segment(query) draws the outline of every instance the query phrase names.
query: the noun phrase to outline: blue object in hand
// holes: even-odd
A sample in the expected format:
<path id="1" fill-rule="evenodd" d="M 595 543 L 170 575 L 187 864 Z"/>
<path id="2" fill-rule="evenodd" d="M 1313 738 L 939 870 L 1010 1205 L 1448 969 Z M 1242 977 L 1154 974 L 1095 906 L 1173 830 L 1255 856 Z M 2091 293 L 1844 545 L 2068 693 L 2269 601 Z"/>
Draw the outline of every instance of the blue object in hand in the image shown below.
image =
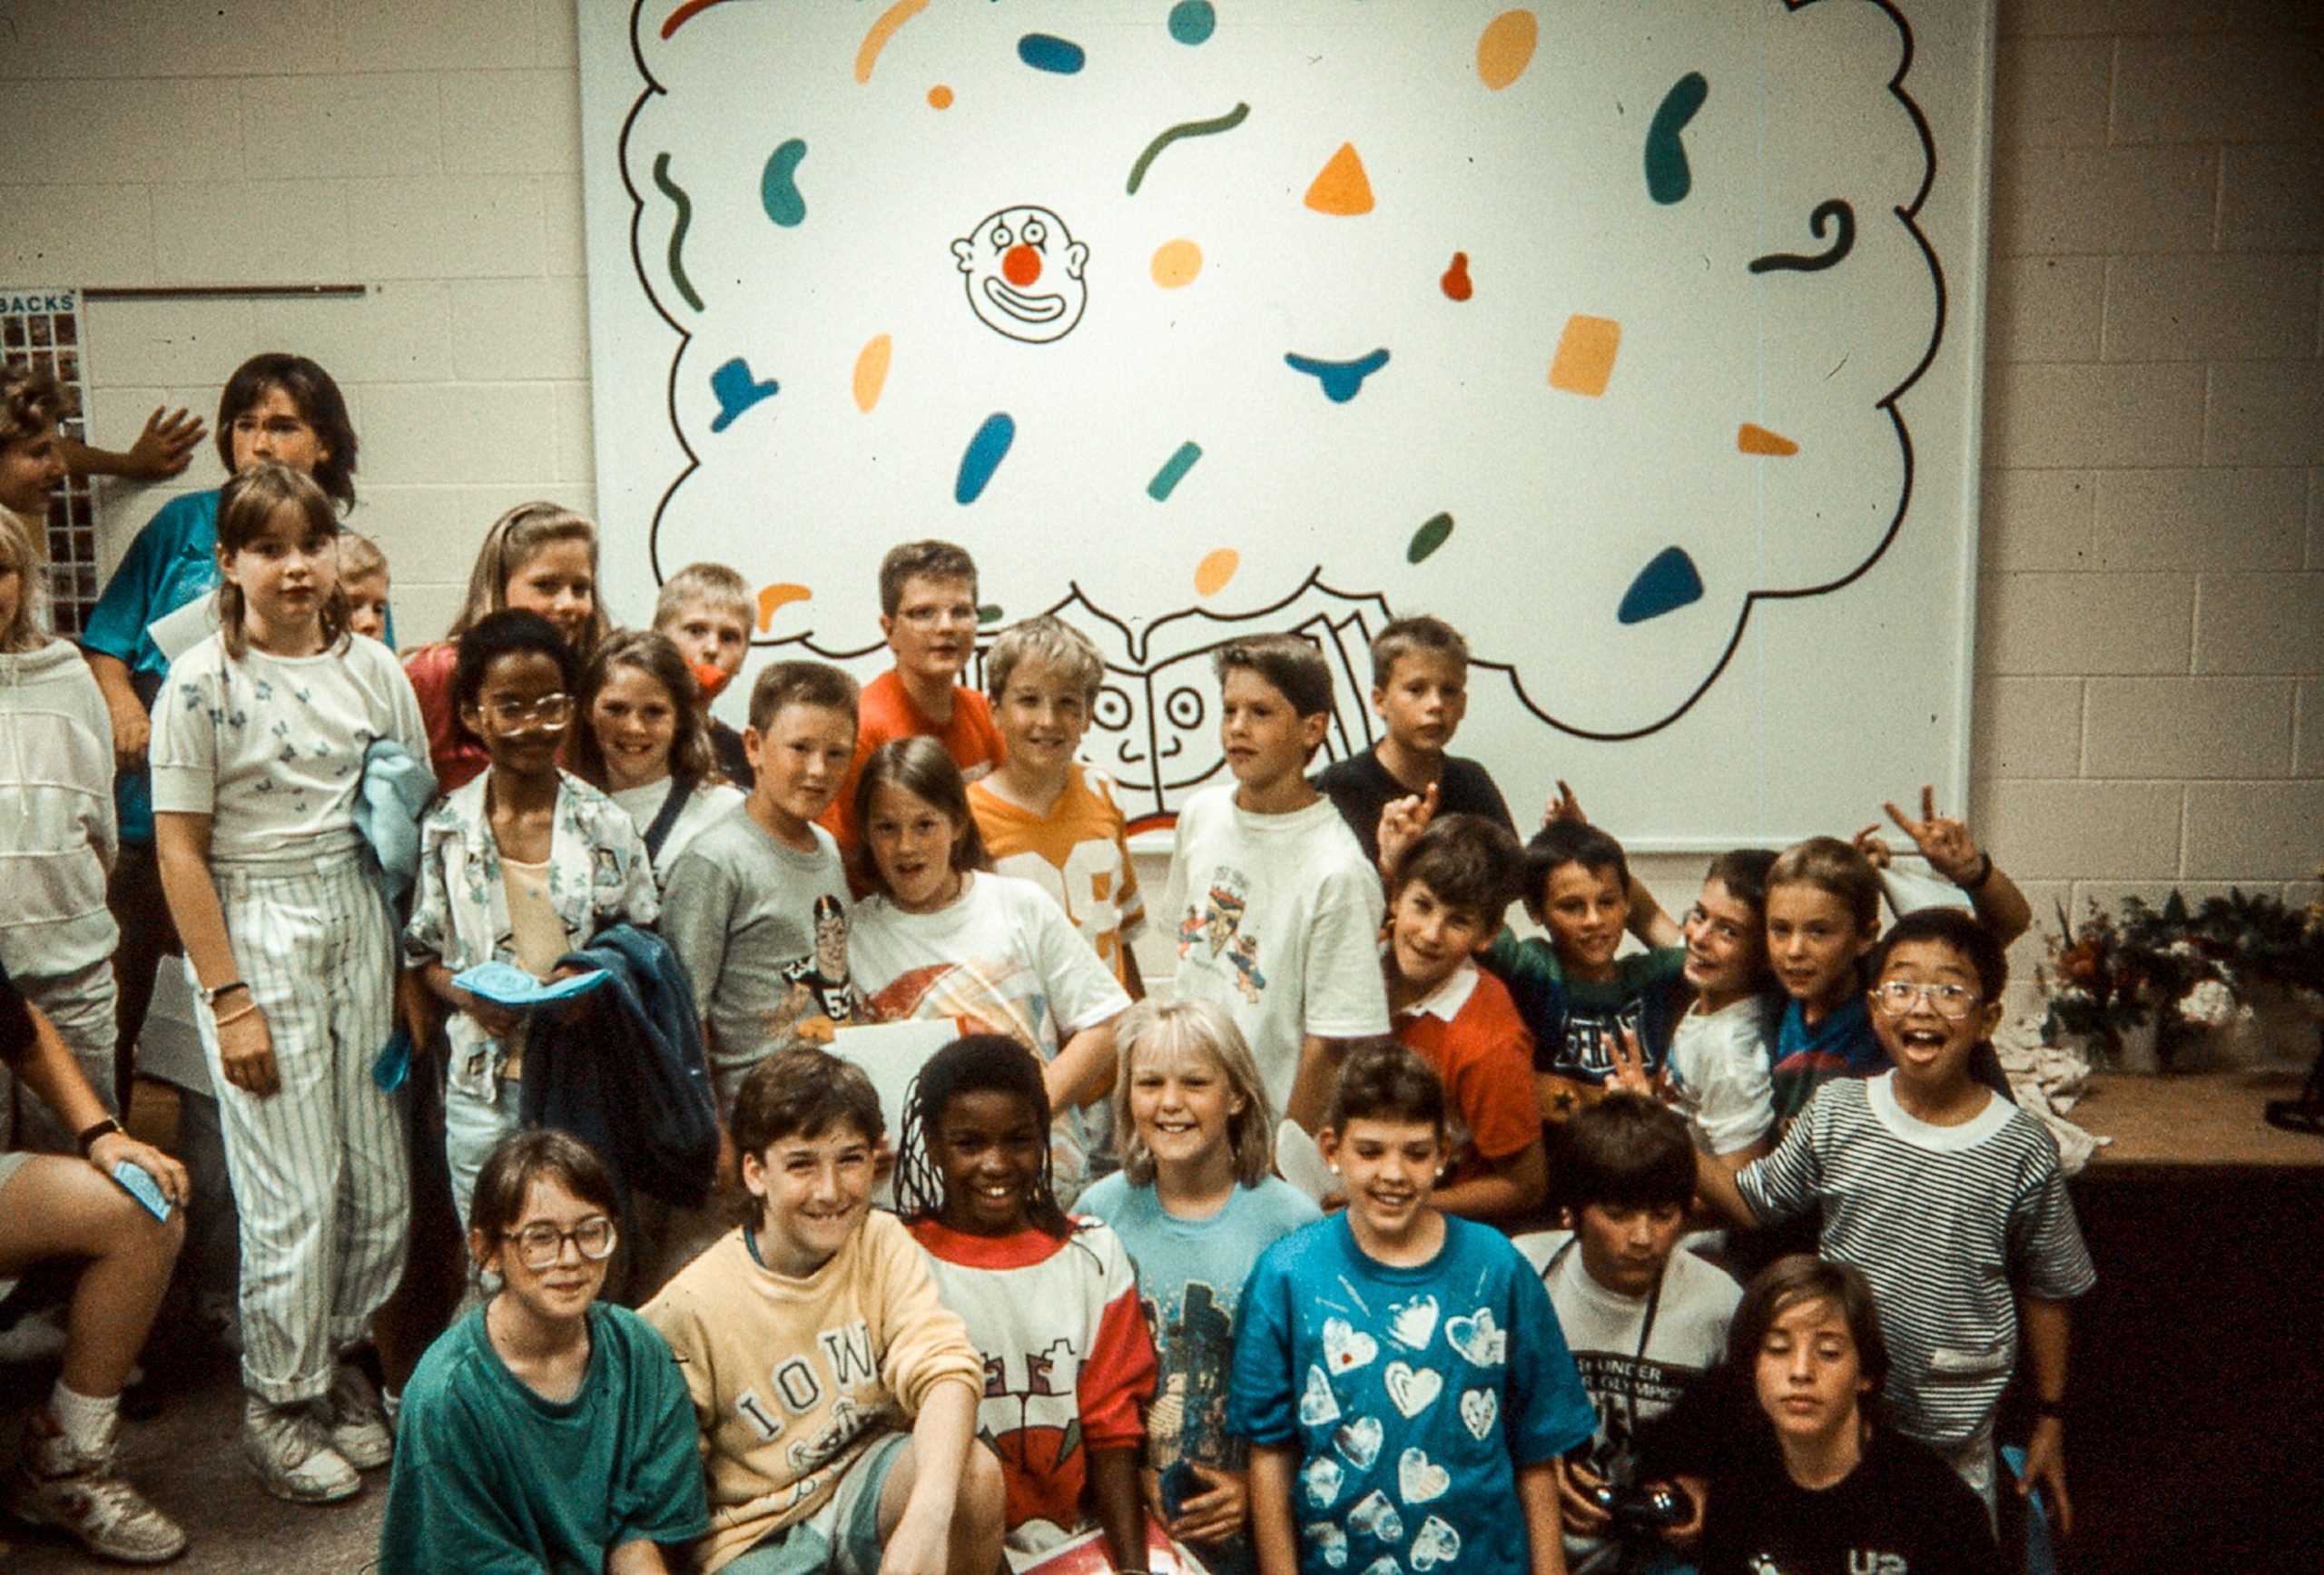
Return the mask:
<path id="1" fill-rule="evenodd" d="M 129 1160 L 117 1161 L 110 1174 L 118 1184 L 159 1220 L 167 1222 L 172 1206 L 157 1182 L 144 1168 Z"/>

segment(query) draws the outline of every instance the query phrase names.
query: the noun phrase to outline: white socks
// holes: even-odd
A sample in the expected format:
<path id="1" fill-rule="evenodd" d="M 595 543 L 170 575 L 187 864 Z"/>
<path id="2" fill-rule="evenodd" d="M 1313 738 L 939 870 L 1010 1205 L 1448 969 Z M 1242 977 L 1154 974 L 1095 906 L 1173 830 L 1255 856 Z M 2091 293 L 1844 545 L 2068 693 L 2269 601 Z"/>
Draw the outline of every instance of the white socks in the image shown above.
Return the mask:
<path id="1" fill-rule="evenodd" d="M 75 1453 L 86 1456 L 103 1455 L 110 1452 L 117 1428 L 120 1403 L 118 1395 L 100 1399 L 84 1396 L 68 1388 L 60 1378 L 53 1388 L 50 1405 L 64 1439 Z"/>

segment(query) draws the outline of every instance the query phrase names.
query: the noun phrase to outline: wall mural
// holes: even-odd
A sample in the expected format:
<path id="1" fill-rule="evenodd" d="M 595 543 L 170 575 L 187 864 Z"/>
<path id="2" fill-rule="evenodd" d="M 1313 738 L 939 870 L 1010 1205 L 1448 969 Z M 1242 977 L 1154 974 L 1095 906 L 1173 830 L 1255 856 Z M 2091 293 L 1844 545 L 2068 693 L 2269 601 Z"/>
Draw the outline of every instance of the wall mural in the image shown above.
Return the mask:
<path id="1" fill-rule="evenodd" d="M 1208 650 L 1246 628 L 1295 628 L 1320 640 L 1343 683 L 1333 753 L 1367 745 L 1368 637 L 1393 614 L 1433 610 L 1465 630 L 1482 666 L 1460 751 L 1484 757 L 1519 801 L 1558 774 L 1600 782 L 1624 828 L 1672 845 L 1863 823 L 1856 806 L 1932 778 L 1958 794 L 1965 746 L 1978 345 L 1981 304 L 1989 8 L 1897 0 L 1561 0 L 1558 6 L 1372 0 L 897 0 L 892 4 L 611 1 L 584 6 L 582 47 L 599 502 L 616 587 L 707 557 L 734 564 L 759 590 L 759 645 L 878 670 L 874 565 L 895 540 L 940 535 L 977 555 L 988 625 L 1056 609 L 1100 641 L 1111 678 L 1086 752 L 1147 812 L 1221 772 Z M 1789 789 L 1807 749 L 1876 779 Z M 1875 727 L 1835 726 L 1866 700 L 1885 708 Z"/>

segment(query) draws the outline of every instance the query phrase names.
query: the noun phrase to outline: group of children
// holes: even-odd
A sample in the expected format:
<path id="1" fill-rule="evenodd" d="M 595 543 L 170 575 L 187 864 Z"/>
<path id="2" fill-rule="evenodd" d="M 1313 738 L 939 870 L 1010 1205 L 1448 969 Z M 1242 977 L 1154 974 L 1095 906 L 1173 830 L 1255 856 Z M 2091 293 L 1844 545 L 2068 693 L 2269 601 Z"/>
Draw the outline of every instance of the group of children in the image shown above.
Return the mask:
<path id="1" fill-rule="evenodd" d="M 696 564 L 663 586 L 650 631 L 611 628 L 588 520 L 540 502 L 494 523 L 448 639 L 393 656 L 385 557 L 340 527 L 358 450 L 343 399 L 313 361 L 265 355 L 230 379 L 217 420 L 225 487 L 169 505 L 133 545 L 75 650 L 42 631 L 30 539 L 0 510 L 0 651 L 10 738 L 48 730 L 21 847 L 45 944 L 9 914 L 0 1048 L 94 1166 L 138 1168 L 182 1205 L 186 1174 L 113 1119 L 159 956 L 183 951 L 240 1219 L 244 1452 L 271 1492 L 329 1502 L 394 1461 L 381 1569 L 429 1570 L 503 1558 L 557 1569 L 848 1570 L 987 1575 L 1092 1542 L 1098 1567 L 1137 1572 L 1187 1555 L 1223 1575 L 1425 1575 L 1435 1568 L 1998 1569 L 1994 1413 L 2025 1347 L 2038 1414 L 2021 1472 L 2063 1527 L 2066 1305 L 2093 1278 L 2048 1137 L 2010 1104 L 1986 1042 L 2024 900 L 1955 819 L 1890 813 L 1966 903 L 1879 923 L 1886 848 L 1871 833 L 1722 856 L 1674 923 L 1564 786 L 1525 845 L 1486 770 L 1446 753 L 1465 709 L 1466 646 L 1440 619 L 1397 619 L 1374 643 L 1377 747 L 1309 776 L 1334 711 L 1329 666 L 1295 635 L 1245 636 L 1216 651 L 1226 779 L 1180 806 L 1164 913 L 1177 941 L 1170 1000 L 1146 997 L 1132 950 L 1147 911 L 1111 784 L 1076 759 L 1106 676 L 1094 644 L 1048 615 L 1004 629 L 983 653 L 984 694 L 960 683 L 979 647 L 975 565 L 950 543 L 908 543 L 881 565 L 881 625 L 895 664 L 868 685 L 811 660 L 762 667 L 739 735 L 708 712 L 744 664 L 753 609 L 740 575 Z M 0 1275 L 54 1255 L 85 1256 L 63 1379 L 28 1425 L 8 1502 L 122 1560 L 172 1557 L 183 1537 L 113 1465 L 120 1383 L 153 1317 L 182 1226 L 69 1158 L 8 1157 Z M 477 970 L 497 962 L 546 985 L 615 929 L 666 951 L 694 1019 L 656 1039 L 715 1117 L 722 1175 L 748 1207 L 659 1206 L 586 1144 L 526 1122 L 565 1009 L 517 1004 Z M 409 1224 L 429 1187 L 448 1190 L 477 1280 L 467 1307 L 415 1366 L 385 1350 L 385 1395 L 351 1357 L 399 1283 L 424 1273 Z M 912 1019 L 954 1025 L 893 1115 L 847 1052 L 857 1026 Z M 1757 1228 L 1820 1215 L 1816 1259 L 1784 1258 L 1744 1293 Z M 59 413 L 20 379 L 0 391 L 0 466 Z M 1519 901 L 1543 934 L 1521 940 L 1503 921 Z"/>

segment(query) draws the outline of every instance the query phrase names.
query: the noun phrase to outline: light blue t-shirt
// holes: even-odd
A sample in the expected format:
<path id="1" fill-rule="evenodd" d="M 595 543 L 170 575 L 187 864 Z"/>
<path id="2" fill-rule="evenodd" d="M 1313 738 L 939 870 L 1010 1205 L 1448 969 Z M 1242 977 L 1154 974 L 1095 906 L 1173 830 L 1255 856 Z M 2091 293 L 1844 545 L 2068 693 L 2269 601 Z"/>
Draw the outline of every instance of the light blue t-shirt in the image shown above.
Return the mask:
<path id="1" fill-rule="evenodd" d="M 1226 1432 L 1226 1408 L 1236 1310 L 1245 1282 L 1263 1253 L 1281 1237 L 1323 1217 L 1315 1204 L 1297 1189 L 1270 1176 L 1255 1186 L 1237 1186 L 1219 1211 L 1206 1218 L 1181 1218 L 1165 1210 L 1153 1186 L 1134 1186 L 1118 1171 L 1084 1192 L 1075 1209 L 1108 1224 L 1133 1257 L 1159 1362 L 1156 1398 L 1148 1417 L 1147 1464 L 1166 1475 L 1182 1461 L 1236 1471 L 1244 1466 L 1244 1446 Z"/>
<path id="2" fill-rule="evenodd" d="M 1381 1265 L 1358 1248 L 1344 1213 L 1294 1234 L 1265 1253 L 1240 1301 L 1228 1427 L 1255 1444 L 1295 1447 L 1299 1457 L 1291 1493 L 1304 1575 L 1529 1575 L 1527 1527 L 1517 1507 L 1516 1467 L 1550 1462 L 1594 1436 L 1596 1416 L 1540 1279 L 1506 1237 L 1483 1225 L 1446 1216 L 1444 1245 L 1430 1263 L 1408 1268 Z"/>

